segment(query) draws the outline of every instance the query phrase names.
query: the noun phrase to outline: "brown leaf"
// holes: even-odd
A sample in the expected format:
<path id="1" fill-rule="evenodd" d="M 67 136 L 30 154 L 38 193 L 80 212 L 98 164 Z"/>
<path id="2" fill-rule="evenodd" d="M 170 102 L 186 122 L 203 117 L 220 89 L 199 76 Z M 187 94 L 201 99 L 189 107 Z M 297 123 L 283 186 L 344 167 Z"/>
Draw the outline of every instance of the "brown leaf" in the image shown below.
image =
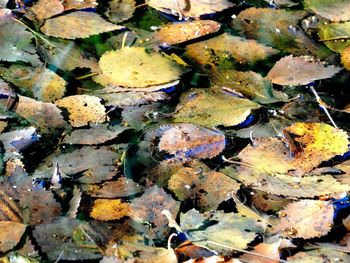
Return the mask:
<path id="1" fill-rule="evenodd" d="M 31 19 L 36 19 L 39 21 L 41 21 L 54 16 L 60 14 L 64 11 L 64 7 L 61 0 L 40 0 L 33 5 L 33 6 L 28 9 L 28 12 L 26 16 L 30 18 Z"/>
<path id="2" fill-rule="evenodd" d="M 94 8 L 97 7 L 98 3 L 96 0 L 63 0 L 63 3 L 65 10 L 78 9 Z"/>
<path id="3" fill-rule="evenodd" d="M 122 199 L 98 199 L 96 200 L 95 200 L 91 211 L 90 214 L 91 217 L 97 220 L 104 221 L 118 220 L 128 215 L 129 213 L 130 207 L 128 203 L 125 203 L 120 200 Z"/>
<path id="4" fill-rule="evenodd" d="M 68 39 L 85 38 L 89 36 L 111 31 L 118 30 L 124 28 L 123 26 L 119 26 L 108 22 L 98 15 L 98 14 L 90 12 L 77 11 L 68 14 L 46 20 L 44 26 L 41 27 L 41 31 L 46 35 Z"/>
<path id="5" fill-rule="evenodd" d="M 108 20 L 114 23 L 118 23 L 127 20 L 131 18 L 136 8 L 136 5 L 135 0 L 112 0 L 109 2 L 109 6 L 105 14 L 107 16 Z"/>
<path id="6" fill-rule="evenodd" d="M 12 249 L 13 248 L 18 244 L 22 237 L 25 231 L 26 227 L 26 225 L 20 223 L 8 221 L 0 221 L 0 253 L 4 253 Z"/>

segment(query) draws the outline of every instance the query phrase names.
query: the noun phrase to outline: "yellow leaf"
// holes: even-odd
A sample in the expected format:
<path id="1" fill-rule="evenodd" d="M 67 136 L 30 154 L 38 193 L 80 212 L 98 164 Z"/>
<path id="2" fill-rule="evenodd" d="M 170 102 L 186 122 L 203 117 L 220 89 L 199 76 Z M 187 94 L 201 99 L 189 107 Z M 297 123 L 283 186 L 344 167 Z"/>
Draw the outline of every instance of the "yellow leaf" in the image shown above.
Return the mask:
<path id="1" fill-rule="evenodd" d="M 94 202 L 92 210 L 90 214 L 91 217 L 97 220 L 104 221 L 117 220 L 123 218 L 123 217 L 128 215 L 129 211 L 129 205 L 128 203 L 124 203 L 119 199 L 98 199 L 94 201 Z"/>

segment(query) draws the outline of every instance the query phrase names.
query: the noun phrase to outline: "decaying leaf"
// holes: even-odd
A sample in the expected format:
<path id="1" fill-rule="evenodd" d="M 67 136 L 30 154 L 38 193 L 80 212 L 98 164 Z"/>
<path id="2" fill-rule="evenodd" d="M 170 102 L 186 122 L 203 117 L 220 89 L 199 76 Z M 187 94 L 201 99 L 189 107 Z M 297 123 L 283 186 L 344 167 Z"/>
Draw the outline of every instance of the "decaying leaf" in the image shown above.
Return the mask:
<path id="1" fill-rule="evenodd" d="M 176 201 L 161 188 L 157 186 L 153 186 L 147 189 L 146 189 L 142 196 L 136 198 L 131 202 L 131 206 L 130 217 L 137 223 L 144 223 L 148 224 L 147 229 L 149 229 L 148 235 L 153 238 L 160 239 L 164 239 L 169 232 L 168 222 L 166 217 L 161 213 L 164 210 L 169 210 L 172 216 L 175 218 L 179 210 L 179 203 Z M 139 226 L 135 225 L 136 229 Z"/>
<path id="2" fill-rule="evenodd" d="M 117 220 L 122 218 L 128 215 L 130 207 L 128 203 L 125 203 L 120 200 L 122 199 L 98 199 L 94 201 L 92 209 L 90 213 L 91 217 L 97 220 L 104 221 Z"/>
<path id="3" fill-rule="evenodd" d="M 97 259 L 102 257 L 101 251 L 96 242 L 99 242 L 100 237 L 92 228 L 88 223 L 74 219 L 70 219 L 66 217 L 63 217 L 58 219 L 53 223 L 36 226 L 33 232 L 33 236 L 43 252 L 46 254 L 50 261 L 55 261 L 58 257 L 62 260 L 89 260 Z"/>
<path id="4" fill-rule="evenodd" d="M 20 65 L 13 65 L 7 68 L 0 67 L 0 73 L 2 77 L 9 82 L 17 86 L 20 90 L 37 99 L 46 102 L 52 102 L 56 100 L 61 98 L 64 94 L 66 90 L 66 81 L 54 72 L 46 68 L 40 67 L 33 68 L 31 67 Z"/>
<path id="5" fill-rule="evenodd" d="M 350 20 L 350 3 L 346 0 L 304 0 L 306 6 L 317 14 L 335 22 L 340 21 L 345 21 Z"/>
<path id="6" fill-rule="evenodd" d="M 64 7 L 61 0 L 40 0 L 33 5 L 33 6 L 28 9 L 26 16 L 31 19 L 36 19 L 39 21 L 43 21 L 43 20 L 54 16 L 60 14 L 64 11 Z"/>
<path id="7" fill-rule="evenodd" d="M 287 101 L 288 99 L 287 95 L 279 91 L 273 89 L 271 82 L 264 78 L 259 74 L 255 72 L 251 71 L 246 71 L 226 70 L 224 71 L 216 72 L 212 77 L 214 85 L 220 88 L 225 88 L 228 92 L 232 92 L 234 94 L 242 95 L 256 102 L 264 104 L 277 102 L 278 101 Z"/>
<path id="8" fill-rule="evenodd" d="M 187 159 L 195 158 L 199 159 L 212 158 L 218 155 L 224 150 L 225 146 L 225 138 L 224 134 L 218 131 L 211 130 L 198 126 L 191 124 L 177 124 L 173 125 L 169 125 L 160 127 L 159 129 L 162 134 L 159 143 L 158 147 L 160 151 L 164 151 L 174 156 L 174 158 Z"/>
<path id="9" fill-rule="evenodd" d="M 281 85 L 306 85 L 316 80 L 330 78 L 341 70 L 341 68 L 334 66 L 327 66 L 320 62 L 310 57 L 294 57 L 293 55 L 289 55 L 279 60 L 269 72 L 267 78 L 272 82 Z"/>
<path id="10" fill-rule="evenodd" d="M 188 1 L 184 0 L 171 1 L 147 0 L 146 3 L 150 6 L 160 11 L 181 17 L 183 16 L 188 17 L 199 17 L 203 15 L 218 12 L 233 6 L 233 4 L 226 0 L 218 0 L 214 2 L 210 0 L 192 0 Z"/>
<path id="11" fill-rule="evenodd" d="M 283 235 L 290 237 L 310 238 L 319 237 L 326 235 L 331 229 L 333 224 L 334 210 L 333 205 L 331 201 L 307 200 L 301 200 L 287 205 L 285 209 L 280 212 L 280 221 L 279 225 L 275 228 L 274 232 L 282 231 Z"/>
<path id="12" fill-rule="evenodd" d="M 135 195 L 142 192 L 143 188 L 143 187 L 131 180 L 126 178 L 127 177 L 121 177 L 116 180 L 104 182 L 104 183 L 97 185 L 96 184 L 92 185 L 82 185 L 82 187 L 85 192 L 92 197 L 103 198 L 121 198 Z"/>
<path id="13" fill-rule="evenodd" d="M 186 46 L 186 53 L 193 59 L 200 64 L 204 65 L 209 64 L 215 67 L 221 61 L 226 60 L 233 59 L 239 64 L 254 64 L 259 61 L 267 58 L 272 55 L 277 54 L 279 51 L 273 48 L 264 45 L 259 43 L 254 40 L 249 40 L 239 37 L 225 33 L 220 36 Z"/>
<path id="14" fill-rule="evenodd" d="M 220 203 L 231 198 L 234 193 L 240 188 L 240 184 L 221 173 L 212 171 L 205 172 L 191 168 L 182 168 L 172 175 L 168 183 L 169 190 L 172 190 L 180 201 L 192 200 L 197 203 L 198 207 L 206 211 L 213 210 L 217 208 Z"/>
<path id="15" fill-rule="evenodd" d="M 106 119 L 105 107 L 100 103 L 101 99 L 97 97 L 88 95 L 72 95 L 74 96 L 69 96 L 56 101 L 55 100 L 55 104 L 59 107 L 66 108 L 69 113 L 70 124 L 74 127 L 81 127 L 87 125 L 91 122 L 92 123 L 103 123 Z"/>
<path id="16" fill-rule="evenodd" d="M 288 262 L 293 263 L 305 263 L 324 262 L 334 263 L 341 262 L 348 262 L 350 259 L 350 257 L 348 253 L 344 253 L 339 251 L 337 251 L 331 248 L 315 248 L 317 249 L 312 249 L 304 252 L 304 251 L 296 253 L 296 254 L 287 258 Z"/>
<path id="17" fill-rule="evenodd" d="M 19 100 L 17 105 L 15 109 L 15 113 L 16 113 L 27 120 L 45 131 L 46 129 L 59 128 L 68 128 L 68 125 L 63 118 L 62 113 L 55 104 L 42 102 L 37 100 L 22 96 L 19 95 Z"/>
<path id="18" fill-rule="evenodd" d="M 95 13 L 89 12 L 80 11 L 76 11 L 71 13 L 53 18 L 46 20 L 44 25 L 41 27 L 41 31 L 46 35 L 68 39 L 85 38 L 93 35 L 116 30 L 122 29 L 124 27 L 110 23 Z"/>
<path id="19" fill-rule="evenodd" d="M 26 225 L 20 223 L 8 221 L 0 221 L 0 253 L 4 253 L 10 250 L 16 246 L 18 244 L 22 237 L 26 229 Z"/>
<path id="20" fill-rule="evenodd" d="M 96 0 L 63 0 L 63 3 L 65 10 L 78 9 L 94 8 L 97 7 L 98 3 Z"/>
<path id="21" fill-rule="evenodd" d="M 114 23 L 118 23 L 127 20 L 131 18 L 135 10 L 136 6 L 135 0 L 112 0 L 109 2 L 109 6 L 105 14 L 110 21 Z"/>
<path id="22" fill-rule="evenodd" d="M 211 20 L 196 20 L 194 21 L 189 21 L 172 24 L 167 24 L 161 27 L 159 31 L 155 32 L 155 36 L 156 40 L 160 42 L 160 45 L 165 46 L 177 44 L 184 42 L 204 36 L 213 33 L 217 32 L 220 28 L 220 24 L 218 22 Z"/>
<path id="23" fill-rule="evenodd" d="M 219 91 L 200 89 L 193 89 L 181 95 L 180 104 L 177 105 L 176 112 L 173 117 L 175 122 L 186 122 L 195 124 L 210 128 L 221 125 L 226 126 L 232 126 L 237 125 L 242 122 L 248 117 L 252 110 L 257 109 L 261 106 L 246 99 L 241 99 Z"/>
<path id="24" fill-rule="evenodd" d="M 340 53 L 345 49 L 350 46 L 349 36 L 350 34 L 350 22 L 345 22 L 341 23 L 325 23 L 321 25 L 318 29 L 318 36 L 321 41 L 330 49 L 333 51 Z"/>
<path id="25" fill-rule="evenodd" d="M 255 254 L 246 253 L 239 257 L 243 260 L 243 262 L 265 263 L 279 263 L 280 261 L 280 254 L 279 247 L 281 243 L 281 239 L 276 242 L 272 243 L 261 243 L 255 246 L 253 251 L 251 251 Z"/>
<path id="26" fill-rule="evenodd" d="M 79 187 L 75 186 L 74 185 L 73 194 L 73 195 L 69 203 L 69 209 L 67 213 L 67 216 L 72 219 L 76 218 L 77 216 L 78 210 L 81 202 L 82 196 L 82 192 Z"/>
<path id="27" fill-rule="evenodd" d="M 133 88 L 133 90 L 143 90 L 152 91 L 164 88 L 164 86 L 158 87 L 157 86 L 168 83 L 171 83 L 178 80 L 182 72 L 182 70 L 179 65 L 157 53 L 148 54 L 144 48 L 138 47 L 126 47 L 119 50 L 111 51 L 104 53 L 100 59 L 99 64 L 102 73 L 94 78 L 95 81 L 105 86 L 119 86 Z"/>
<path id="28" fill-rule="evenodd" d="M 101 124 L 87 129 L 78 129 L 73 131 L 67 136 L 62 140 L 62 144 L 68 144 L 89 145 L 99 145 L 117 138 L 120 134 L 129 129 L 128 127 L 116 125 L 110 127 L 106 125 Z"/>
<path id="29" fill-rule="evenodd" d="M 190 211 L 180 216 L 181 227 L 188 232 L 190 239 L 196 244 L 203 245 L 206 247 L 213 249 L 217 252 L 227 254 L 232 252 L 231 248 L 234 249 L 245 249 L 250 242 L 255 238 L 257 233 L 261 233 L 265 230 L 260 223 L 255 220 L 241 216 L 242 215 L 231 213 L 225 213 L 221 211 L 217 211 L 214 213 L 208 214 L 204 214 L 204 220 L 203 219 L 203 215 L 198 214 L 199 218 L 194 218 L 195 214 Z M 192 221 L 197 219 L 199 227 L 191 229 L 185 228 L 182 226 L 188 221 Z M 225 246 L 219 246 L 218 244 L 221 244 Z M 208 223 L 211 222 L 211 225 L 204 223 Z"/>
<path id="30" fill-rule="evenodd" d="M 346 48 L 341 52 L 341 62 L 345 69 L 350 70 L 350 46 Z"/>

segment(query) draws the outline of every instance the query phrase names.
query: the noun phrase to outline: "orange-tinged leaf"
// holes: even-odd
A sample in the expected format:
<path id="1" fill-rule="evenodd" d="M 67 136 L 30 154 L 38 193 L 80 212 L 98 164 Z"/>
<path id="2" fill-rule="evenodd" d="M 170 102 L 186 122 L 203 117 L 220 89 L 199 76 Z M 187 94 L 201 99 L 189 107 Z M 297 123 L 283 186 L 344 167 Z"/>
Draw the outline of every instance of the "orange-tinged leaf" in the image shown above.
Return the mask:
<path id="1" fill-rule="evenodd" d="M 255 246 L 253 251 L 252 252 L 256 254 L 251 254 L 247 253 L 243 255 L 239 258 L 243 260 L 243 262 L 265 263 L 279 263 L 280 261 L 280 254 L 279 247 L 281 243 L 281 240 L 278 241 L 270 244 L 271 243 L 261 243 Z"/>
<path id="2" fill-rule="evenodd" d="M 217 32 L 220 28 L 221 25 L 217 22 L 212 20 L 197 20 L 193 21 L 189 21 L 171 24 L 167 24 L 161 27 L 159 31 L 155 32 L 155 36 L 156 40 L 160 42 L 161 45 L 172 45 L 188 41 L 197 38 L 213 33 Z"/>
<path id="3" fill-rule="evenodd" d="M 95 200 L 91 211 L 90 214 L 91 217 L 97 220 L 104 221 L 117 220 L 122 218 L 128 215 L 129 211 L 129 204 L 123 202 L 119 199 L 99 199 Z"/>
<path id="4" fill-rule="evenodd" d="M 28 10 L 27 16 L 31 19 L 35 18 L 39 21 L 41 21 L 56 15 L 60 14 L 64 11 L 64 7 L 61 0 L 40 0 L 32 6 Z"/>
<path id="5" fill-rule="evenodd" d="M 41 31 L 46 35 L 68 39 L 85 38 L 89 36 L 111 31 L 122 29 L 124 27 L 110 23 L 102 18 L 98 14 L 90 12 L 77 11 L 68 14 L 46 20 L 44 25 L 41 27 Z"/>
<path id="6" fill-rule="evenodd" d="M 91 122 L 92 123 L 103 123 L 106 119 L 105 111 L 105 107 L 100 103 L 101 99 L 97 97 L 88 95 L 72 95 L 74 96 L 69 96 L 62 99 L 56 101 L 55 104 L 59 107 L 66 108 L 69 113 L 70 124 L 74 127 L 79 127 L 87 125 Z"/>
<path id="7" fill-rule="evenodd" d="M 276 84 L 283 85 L 291 85 L 295 86 L 302 85 L 306 85 L 316 80 L 330 78 L 341 70 L 341 68 L 334 66 L 327 66 L 311 57 L 306 56 L 304 57 L 295 57 L 292 55 L 284 57 L 277 62 L 269 72 L 267 76 L 267 79 Z"/>
<path id="8" fill-rule="evenodd" d="M 280 213 L 280 223 L 275 227 L 275 232 L 282 231 L 283 235 L 294 238 L 306 238 L 304 239 L 319 237 L 326 235 L 331 229 L 333 225 L 334 209 L 332 202 L 328 201 L 310 200 L 302 200 L 290 204 L 283 210 Z"/>
<path id="9" fill-rule="evenodd" d="M 345 69 L 350 70 L 350 47 L 348 47 L 343 50 L 342 49 L 341 56 L 341 61 Z"/>
<path id="10" fill-rule="evenodd" d="M 22 237 L 25 231 L 26 227 L 26 225 L 20 223 L 8 221 L 0 221 L 0 253 L 4 253 L 12 249 L 13 248 L 18 244 Z"/>

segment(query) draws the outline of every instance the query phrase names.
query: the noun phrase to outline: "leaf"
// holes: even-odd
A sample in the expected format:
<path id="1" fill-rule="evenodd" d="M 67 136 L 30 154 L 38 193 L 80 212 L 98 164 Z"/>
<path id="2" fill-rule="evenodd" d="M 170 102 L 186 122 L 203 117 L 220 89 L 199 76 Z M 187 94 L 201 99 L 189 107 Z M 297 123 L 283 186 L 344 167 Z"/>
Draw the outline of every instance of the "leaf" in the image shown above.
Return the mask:
<path id="1" fill-rule="evenodd" d="M 327 262 L 331 263 L 342 262 L 346 262 L 350 260 L 350 256 L 346 253 L 341 253 L 343 252 L 336 251 L 331 248 L 317 248 L 319 249 L 314 249 L 306 251 L 302 251 L 297 253 L 294 255 L 287 258 L 288 262 L 293 263 L 302 263 Z"/>
<path id="2" fill-rule="evenodd" d="M 6 61 L 13 62 L 20 61 L 27 62 L 33 65 L 42 65 L 37 54 L 36 55 L 36 50 L 34 45 L 32 45 L 32 41 L 33 35 L 29 32 L 26 31 L 26 27 L 15 21 L 14 21 L 10 11 L 6 8 L 4 12 L 0 18 L 0 41 L 1 45 L 0 54 L 0 61 Z"/>
<path id="3" fill-rule="evenodd" d="M 168 188 L 175 193 L 175 194 L 180 201 L 193 200 L 201 210 L 208 211 L 216 209 L 220 203 L 229 199 L 232 198 L 232 194 L 237 192 L 240 188 L 240 184 L 221 173 L 213 171 L 205 172 L 191 168 L 182 168 L 172 175 L 168 183 Z"/>
<path id="4" fill-rule="evenodd" d="M 226 88 L 228 92 L 232 91 L 233 94 L 242 94 L 246 97 L 258 103 L 265 104 L 272 103 L 280 101 L 287 101 L 288 99 L 287 95 L 279 91 L 273 90 L 271 82 L 264 78 L 259 74 L 252 71 L 244 71 L 227 70 L 214 73 L 213 80 L 213 85 L 217 86 L 221 88 Z"/>
<path id="5" fill-rule="evenodd" d="M 310 9 L 317 14 L 335 22 L 344 21 L 350 20 L 350 3 L 346 0 L 304 0 L 306 6 Z"/>
<path id="6" fill-rule="evenodd" d="M 90 122 L 95 123 L 103 123 L 106 118 L 105 107 L 100 103 L 101 99 L 97 97 L 88 95 L 72 95 L 74 96 L 69 96 L 59 100 L 55 101 L 55 104 L 59 107 L 66 108 L 69 113 L 70 124 L 74 127 L 81 127 L 89 124 Z"/>
<path id="7" fill-rule="evenodd" d="M 334 209 L 331 201 L 307 200 L 301 200 L 287 205 L 285 209 L 280 212 L 280 222 L 273 231 L 282 231 L 283 235 L 294 238 L 298 238 L 298 237 L 306 239 L 311 238 L 324 236 L 331 230 L 333 223 Z"/>
<path id="8" fill-rule="evenodd" d="M 166 193 L 163 189 L 156 186 L 152 186 L 146 190 L 140 197 L 134 199 L 131 203 L 131 208 L 130 217 L 135 221 L 143 221 L 148 222 L 149 226 L 147 236 L 158 239 L 164 239 L 169 233 L 168 222 L 166 217 L 160 212 L 164 210 L 169 210 L 172 216 L 175 218 L 179 210 L 179 202 L 175 201 L 170 195 Z"/>
<path id="9" fill-rule="evenodd" d="M 109 6 L 105 14 L 107 16 L 108 20 L 114 23 L 117 23 L 122 22 L 131 18 L 136 8 L 135 0 L 112 0 L 109 2 Z"/>
<path id="10" fill-rule="evenodd" d="M 186 122 L 195 124 L 210 128 L 221 125 L 226 126 L 232 126 L 237 125 L 245 120 L 249 115 L 253 109 L 257 109 L 261 106 L 248 100 L 239 98 L 220 92 L 212 90 L 197 89 L 193 89 L 181 95 L 180 104 L 177 105 L 176 112 L 173 116 L 175 122 Z"/>
<path id="11" fill-rule="evenodd" d="M 252 249 L 253 254 L 247 253 L 240 256 L 240 260 L 241 258 L 243 262 L 268 263 L 279 263 L 280 261 L 280 252 L 279 247 L 281 243 L 281 240 L 278 241 L 273 243 L 261 243 L 255 246 L 253 251 Z"/>
<path id="12" fill-rule="evenodd" d="M 20 88 L 24 93 L 28 93 L 28 95 L 45 102 L 52 102 L 63 97 L 66 90 L 66 81 L 54 72 L 50 70 L 43 67 L 38 67 L 34 68 L 26 66 L 18 65 L 11 65 L 9 68 L 0 67 L 0 73 L 3 78 L 8 81 Z"/>
<path id="13" fill-rule="evenodd" d="M 147 0 L 146 2 L 149 6 L 166 13 L 169 13 L 173 15 L 189 17 L 193 17 L 197 18 L 203 15 L 218 12 L 233 6 L 235 5 L 226 0 L 218 0 L 213 3 L 209 0 L 192 0 L 188 1 L 184 0 L 180 0 L 176 2 L 171 1 Z"/>
<path id="14" fill-rule="evenodd" d="M 267 79 L 276 84 L 283 85 L 292 85 L 296 86 L 301 85 L 306 85 L 316 80 L 330 78 L 341 70 L 341 68 L 332 65 L 330 66 L 326 66 L 322 63 L 310 57 L 293 57 L 293 54 L 288 56 L 284 57 L 277 62 L 269 72 L 267 76 Z"/>
<path id="15" fill-rule="evenodd" d="M 50 36 L 58 37 L 67 39 L 85 38 L 94 35 L 106 32 L 122 29 L 123 27 L 108 22 L 101 17 L 96 13 L 77 11 L 68 14 L 46 20 L 44 25 L 40 29 L 45 35 Z"/>
<path id="16" fill-rule="evenodd" d="M 257 233 L 262 233 L 264 230 L 262 226 L 255 220 L 244 217 L 238 214 L 229 213 L 225 213 L 221 211 L 215 211 L 210 217 L 208 214 L 204 214 L 206 218 L 202 223 L 200 227 L 191 229 L 186 228 L 191 240 L 196 244 L 208 247 L 220 253 L 228 254 L 232 252 L 232 249 L 245 249 L 250 242 L 255 238 Z M 180 219 L 181 225 L 190 219 L 189 216 L 193 217 L 194 216 L 193 212 L 181 214 Z M 215 244 L 221 244 L 224 246 L 219 246 Z M 201 220 L 199 217 L 197 220 Z M 210 223 L 206 225 L 205 223 Z"/>
<path id="17" fill-rule="evenodd" d="M 197 159 L 212 158 L 218 155 L 224 150 L 225 146 L 225 138 L 224 134 L 218 131 L 214 131 L 191 124 L 177 124 L 173 125 L 163 126 L 158 129 L 162 133 L 161 136 L 158 147 L 160 151 L 164 151 L 174 156 L 174 158 L 186 159 L 197 158 Z"/>
<path id="18" fill-rule="evenodd" d="M 209 34 L 219 31 L 221 26 L 218 22 L 211 20 L 197 20 L 193 21 L 188 21 L 177 23 L 171 24 L 167 24 L 163 26 L 154 34 L 157 41 L 159 41 L 162 46 L 174 45 L 191 40 L 202 37 Z"/>
<path id="19" fill-rule="evenodd" d="M 42 102 L 41 101 L 37 101 L 33 99 L 19 95 L 19 101 L 15 109 L 15 113 L 26 119 L 39 127 L 44 130 L 55 128 L 68 128 L 69 125 L 65 122 L 61 113 L 61 112 L 55 104 Z"/>
<path id="20" fill-rule="evenodd" d="M 69 203 L 69 209 L 67 213 L 67 216 L 72 219 L 76 218 L 77 216 L 78 211 L 80 204 L 82 200 L 82 193 L 78 186 L 74 186 L 73 191 L 73 195 Z"/>
<path id="21" fill-rule="evenodd" d="M 333 51 L 340 53 L 345 49 L 350 46 L 350 42 L 348 38 L 350 37 L 350 22 L 345 22 L 343 23 L 329 23 L 320 25 L 319 29 L 318 34 L 319 39 L 330 49 Z"/>
<path id="22" fill-rule="evenodd" d="M 345 69 L 350 70 L 350 46 L 346 48 L 341 52 L 341 62 Z"/>
<path id="23" fill-rule="evenodd" d="M 122 199 L 99 199 L 95 200 L 91 211 L 90 214 L 91 217 L 97 220 L 104 221 L 118 220 L 128 215 L 129 214 L 129 210 L 130 208 L 128 203 L 125 203 L 120 200 Z"/>
<path id="24" fill-rule="evenodd" d="M 254 40 L 249 40 L 239 37 L 226 33 L 211 39 L 192 44 L 186 46 L 186 53 L 193 59 L 198 63 L 202 65 L 209 64 L 215 67 L 219 66 L 217 61 L 227 60 L 234 59 L 236 63 L 241 64 L 254 64 L 259 61 L 267 59 L 270 56 L 278 53 L 279 51 L 273 48 L 264 45 L 259 43 Z"/>
<path id="25" fill-rule="evenodd" d="M 64 0 L 63 3 L 65 10 L 78 9 L 96 8 L 98 4 L 99 3 L 95 0 Z"/>
<path id="26" fill-rule="evenodd" d="M 20 241 L 26 229 L 26 225 L 20 223 L 8 221 L 0 221 L 0 253 L 4 253 L 14 248 Z"/>
<path id="27" fill-rule="evenodd" d="M 144 48 L 138 47 L 126 47 L 119 50 L 111 51 L 104 53 L 100 59 L 99 64 L 102 73 L 94 78 L 96 82 L 105 86 L 111 85 L 112 86 L 120 86 L 132 88 L 135 90 L 143 90 L 152 91 L 164 88 L 165 87 L 156 87 L 160 85 L 173 82 L 179 79 L 182 72 L 182 70 L 179 65 L 157 53 L 148 54 Z"/>
<path id="28" fill-rule="evenodd" d="M 99 242 L 99 236 L 91 227 L 88 223 L 80 221 L 76 219 L 71 219 L 64 217 L 58 219 L 53 223 L 36 226 L 33 232 L 33 236 L 43 252 L 46 254 L 50 261 L 55 261 L 58 257 L 62 260 L 89 260 L 98 259 L 102 257 L 101 251 L 95 242 Z"/>
<path id="29" fill-rule="evenodd" d="M 63 139 L 61 143 L 64 144 L 68 144 L 89 145 L 96 145 L 105 143 L 112 140 L 116 139 L 120 134 L 129 129 L 128 127 L 115 125 L 110 127 L 106 125 L 100 125 L 98 126 L 94 126 L 88 129 L 81 129 L 75 130 L 70 134 Z"/>
<path id="30" fill-rule="evenodd" d="M 35 19 L 39 21 L 42 21 L 46 19 L 62 13 L 63 11 L 64 13 L 64 7 L 61 0 L 39 0 L 39 1 L 35 3 L 32 7 L 28 8 L 28 10 L 26 16 L 30 19 Z"/>

